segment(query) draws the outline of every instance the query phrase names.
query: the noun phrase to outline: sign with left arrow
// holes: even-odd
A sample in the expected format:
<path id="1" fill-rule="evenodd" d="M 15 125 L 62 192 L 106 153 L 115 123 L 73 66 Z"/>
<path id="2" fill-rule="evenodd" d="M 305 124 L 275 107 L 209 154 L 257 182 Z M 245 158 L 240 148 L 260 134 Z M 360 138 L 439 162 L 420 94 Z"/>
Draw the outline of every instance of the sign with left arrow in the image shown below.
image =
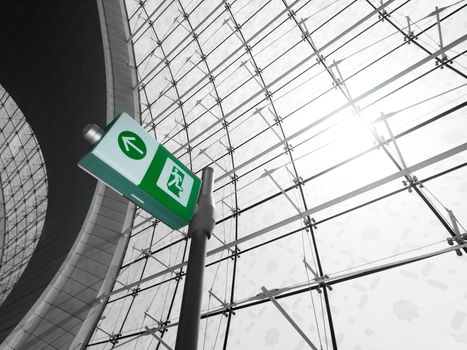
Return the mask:
<path id="1" fill-rule="evenodd" d="M 123 153 L 134 160 L 138 160 L 144 158 L 147 152 L 145 144 L 143 140 L 136 134 L 130 131 L 122 131 L 118 137 L 118 142 L 119 146 Z"/>
<path id="2" fill-rule="evenodd" d="M 147 133 L 136 121 L 127 114 L 123 113 L 111 123 L 107 127 L 103 136 L 86 156 L 81 159 L 78 165 L 83 169 L 150 213 L 169 226 L 175 229 L 181 228 L 190 222 L 193 215 L 200 187 L 201 180 L 154 138 Z"/>

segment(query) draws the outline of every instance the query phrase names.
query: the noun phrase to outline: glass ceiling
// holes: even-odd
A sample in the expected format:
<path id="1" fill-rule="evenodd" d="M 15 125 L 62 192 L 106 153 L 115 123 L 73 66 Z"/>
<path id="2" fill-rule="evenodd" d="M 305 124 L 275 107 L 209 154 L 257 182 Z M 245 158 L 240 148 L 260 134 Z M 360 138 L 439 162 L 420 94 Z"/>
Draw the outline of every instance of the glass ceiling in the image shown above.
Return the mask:
<path id="1" fill-rule="evenodd" d="M 467 1 L 377 0 L 304 1 L 282 0 L 235 1 L 127 0 L 127 8 L 138 71 L 143 126 L 198 174 L 206 166 L 214 167 L 217 225 L 208 245 L 199 349 L 395 349 L 465 349 L 467 345 L 467 256 L 467 118 Z M 94 349 L 173 349 L 175 341 L 188 246 L 185 229 L 174 232 L 140 209 L 135 220 L 125 259 L 102 317 L 87 347 Z"/>
<path id="2" fill-rule="evenodd" d="M 33 253 L 41 234 L 47 207 L 47 177 L 43 157 L 36 138 L 25 117 L 12 98 L 4 88 L 0 85 L 0 304 L 5 300 L 26 267 Z"/>

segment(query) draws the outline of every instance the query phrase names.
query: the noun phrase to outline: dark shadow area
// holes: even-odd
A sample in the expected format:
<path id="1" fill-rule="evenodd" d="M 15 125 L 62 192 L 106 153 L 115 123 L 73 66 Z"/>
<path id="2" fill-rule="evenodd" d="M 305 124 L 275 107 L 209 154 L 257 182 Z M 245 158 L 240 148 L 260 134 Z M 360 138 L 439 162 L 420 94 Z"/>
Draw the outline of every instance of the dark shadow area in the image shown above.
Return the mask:
<path id="1" fill-rule="evenodd" d="M 78 159 L 89 149 L 81 137 L 82 127 L 90 122 L 105 126 L 106 114 L 106 78 L 98 9 L 95 1 L 49 1 L 1 1 L 0 22 L 0 83 L 10 94 L 24 114 L 40 145 L 45 161 L 48 180 L 48 208 L 42 235 L 28 266 L 13 290 L 0 308 L 0 344 L 25 315 L 53 278 L 69 252 L 82 226 L 94 193 L 96 181 L 77 167 Z"/>

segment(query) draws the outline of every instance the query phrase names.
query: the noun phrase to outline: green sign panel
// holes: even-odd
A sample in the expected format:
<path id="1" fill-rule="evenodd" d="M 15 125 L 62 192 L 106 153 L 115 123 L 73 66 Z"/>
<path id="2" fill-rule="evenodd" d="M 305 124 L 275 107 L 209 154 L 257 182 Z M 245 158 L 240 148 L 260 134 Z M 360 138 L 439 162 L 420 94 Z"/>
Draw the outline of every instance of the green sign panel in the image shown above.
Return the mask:
<path id="1" fill-rule="evenodd" d="M 177 229 L 183 227 L 191 221 L 194 211 L 201 183 L 200 179 L 152 137 L 136 122 L 128 115 L 124 113 L 112 122 L 107 128 L 103 137 L 86 156 L 81 159 L 78 165 L 95 177 L 101 180 L 118 192 L 150 213 L 172 228 Z"/>

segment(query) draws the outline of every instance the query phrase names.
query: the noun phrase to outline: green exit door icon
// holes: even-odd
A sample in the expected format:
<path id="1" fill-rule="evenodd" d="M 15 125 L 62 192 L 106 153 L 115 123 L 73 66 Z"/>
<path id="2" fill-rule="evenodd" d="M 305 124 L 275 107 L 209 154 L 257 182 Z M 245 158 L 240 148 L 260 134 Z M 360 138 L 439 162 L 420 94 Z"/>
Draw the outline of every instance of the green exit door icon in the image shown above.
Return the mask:
<path id="1" fill-rule="evenodd" d="M 172 228 L 177 229 L 187 225 L 192 219 L 202 181 L 179 160 L 151 136 L 136 122 L 128 115 L 123 113 L 107 127 L 103 136 L 88 154 L 80 160 L 78 165 L 95 177 L 101 180 L 118 192 L 147 211 Z"/>
<path id="2" fill-rule="evenodd" d="M 180 197 L 180 193 L 184 190 L 182 186 L 183 184 L 184 174 L 182 174 L 178 167 L 174 166 L 173 166 L 171 171 L 167 185 L 168 190 L 172 193 L 178 198 Z"/>
<path id="3" fill-rule="evenodd" d="M 192 186 L 193 186 L 193 182 L 192 178 L 187 175 L 184 170 L 177 166 L 173 160 L 169 158 L 166 159 L 161 175 L 157 182 L 157 186 L 164 190 L 168 194 L 182 205 L 186 206 L 189 198 L 189 194 Z"/>

